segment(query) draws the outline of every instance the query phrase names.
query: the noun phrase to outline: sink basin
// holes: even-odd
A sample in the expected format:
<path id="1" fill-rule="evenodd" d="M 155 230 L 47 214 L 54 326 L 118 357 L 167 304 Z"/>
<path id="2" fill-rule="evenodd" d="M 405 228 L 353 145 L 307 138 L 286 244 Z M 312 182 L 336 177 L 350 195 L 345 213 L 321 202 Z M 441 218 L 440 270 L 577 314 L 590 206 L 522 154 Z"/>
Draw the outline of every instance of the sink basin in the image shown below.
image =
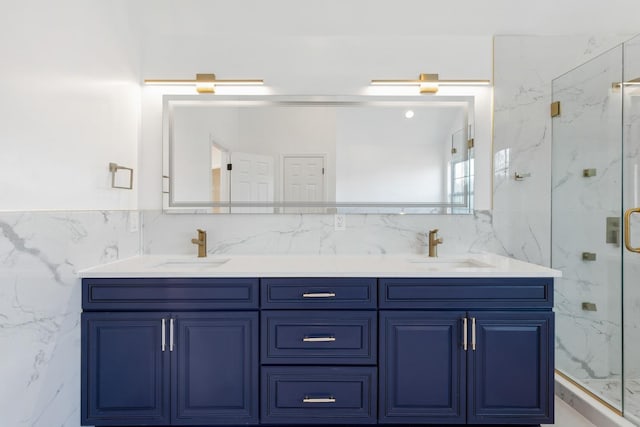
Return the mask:
<path id="1" fill-rule="evenodd" d="M 414 264 L 422 264 L 432 270 L 445 270 L 471 268 L 473 269 L 480 268 L 492 268 L 495 266 L 470 258 L 437 258 L 421 257 L 419 258 L 413 258 L 407 259 L 408 262 Z"/>
<path id="2" fill-rule="evenodd" d="M 154 265 L 153 268 L 176 270 L 202 270 L 213 269 L 221 266 L 228 262 L 230 258 L 221 258 L 213 259 L 201 258 L 199 259 L 170 259 Z"/>

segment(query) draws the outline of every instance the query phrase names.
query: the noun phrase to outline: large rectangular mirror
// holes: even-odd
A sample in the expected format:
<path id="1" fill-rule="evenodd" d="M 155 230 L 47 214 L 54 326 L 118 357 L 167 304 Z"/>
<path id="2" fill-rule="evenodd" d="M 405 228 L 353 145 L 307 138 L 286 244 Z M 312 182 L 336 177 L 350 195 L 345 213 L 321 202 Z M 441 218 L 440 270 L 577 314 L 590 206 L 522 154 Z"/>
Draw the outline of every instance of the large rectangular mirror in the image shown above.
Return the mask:
<path id="1" fill-rule="evenodd" d="M 473 97 L 377 97 L 187 96 L 168 96 L 164 96 L 164 143 L 165 209 L 170 212 L 243 213 L 470 213 L 473 205 L 474 160 L 471 141 L 473 136 Z"/>

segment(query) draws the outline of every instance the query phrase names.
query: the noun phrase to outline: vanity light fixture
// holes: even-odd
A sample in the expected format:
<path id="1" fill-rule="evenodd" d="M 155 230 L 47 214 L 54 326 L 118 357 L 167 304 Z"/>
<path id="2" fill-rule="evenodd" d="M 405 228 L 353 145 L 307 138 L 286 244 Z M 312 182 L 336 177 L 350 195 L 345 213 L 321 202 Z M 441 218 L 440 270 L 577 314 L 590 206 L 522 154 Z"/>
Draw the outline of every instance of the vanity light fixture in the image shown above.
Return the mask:
<path id="1" fill-rule="evenodd" d="M 433 94 L 438 92 L 440 86 L 448 85 L 453 86 L 459 86 L 466 85 L 470 86 L 487 85 L 491 84 L 489 80 L 440 80 L 438 74 L 431 74 L 421 73 L 417 80 L 371 80 L 371 85 L 386 86 L 412 86 L 416 85 L 420 87 L 420 94 Z"/>
<path id="2" fill-rule="evenodd" d="M 234 79 L 224 80 L 216 79 L 215 74 L 196 74 L 196 80 L 174 80 L 160 79 L 156 80 L 148 79 L 144 80 L 145 85 L 195 85 L 196 89 L 198 93 L 215 93 L 215 86 L 222 85 L 233 86 L 256 85 L 263 85 L 264 81 L 261 79 Z"/>

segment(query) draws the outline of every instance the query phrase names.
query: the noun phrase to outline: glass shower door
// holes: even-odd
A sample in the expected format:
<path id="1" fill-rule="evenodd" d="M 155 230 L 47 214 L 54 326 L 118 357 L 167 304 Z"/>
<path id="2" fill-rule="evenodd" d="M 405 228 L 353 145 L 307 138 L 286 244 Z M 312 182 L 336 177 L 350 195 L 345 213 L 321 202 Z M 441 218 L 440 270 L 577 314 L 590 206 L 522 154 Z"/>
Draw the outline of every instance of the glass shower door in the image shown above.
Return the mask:
<path id="1" fill-rule="evenodd" d="M 624 177 L 623 186 L 624 208 L 629 220 L 624 229 L 627 246 L 623 254 L 623 269 L 624 273 L 623 306 L 624 344 L 623 348 L 624 368 L 623 406 L 624 416 L 640 426 L 640 254 L 631 250 L 640 246 L 640 213 L 632 213 L 634 209 L 640 208 L 640 36 L 624 43 L 624 83 L 621 87 L 623 97 Z"/>
<path id="2" fill-rule="evenodd" d="M 560 102 L 560 115 L 552 119 L 553 142 L 552 147 L 552 267 L 563 271 L 563 278 L 556 280 L 555 293 L 556 329 L 556 368 L 564 375 L 592 393 L 618 412 L 623 407 L 622 314 L 622 278 L 623 246 L 621 229 L 622 213 L 622 108 L 621 90 L 612 83 L 622 81 L 622 46 L 618 46 L 552 81 L 552 100 Z"/>

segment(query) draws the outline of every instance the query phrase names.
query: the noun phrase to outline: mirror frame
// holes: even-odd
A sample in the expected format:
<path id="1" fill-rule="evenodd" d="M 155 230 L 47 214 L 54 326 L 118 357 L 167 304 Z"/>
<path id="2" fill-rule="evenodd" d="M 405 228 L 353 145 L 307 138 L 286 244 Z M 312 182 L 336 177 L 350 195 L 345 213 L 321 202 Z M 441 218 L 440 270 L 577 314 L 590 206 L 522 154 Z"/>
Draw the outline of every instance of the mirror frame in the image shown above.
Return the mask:
<path id="1" fill-rule="evenodd" d="M 163 209 L 164 213 L 242 213 L 297 214 L 301 213 L 324 214 L 344 213 L 349 214 L 473 214 L 473 208 L 470 196 L 471 192 L 465 191 L 464 203 L 420 202 L 300 202 L 271 202 L 267 203 L 255 202 L 177 202 L 172 191 L 172 173 L 174 169 L 172 158 L 174 150 L 172 103 L 191 104 L 214 103 L 220 105 L 239 106 L 237 105 L 258 106 L 280 105 L 284 106 L 307 105 L 330 106 L 390 106 L 397 105 L 418 107 L 431 103 L 459 102 L 467 104 L 466 113 L 469 140 L 475 137 L 475 99 L 473 95 L 463 96 L 352 96 L 331 96 L 299 95 L 295 96 L 271 95 L 163 95 L 162 124 L 162 144 L 163 164 L 162 187 Z M 221 208 L 226 208 L 228 212 L 212 211 Z M 264 208 L 273 208 L 274 212 L 265 212 Z M 469 158 L 472 158 L 473 148 L 469 148 Z M 290 211 L 297 208 L 301 211 L 297 212 Z"/>

